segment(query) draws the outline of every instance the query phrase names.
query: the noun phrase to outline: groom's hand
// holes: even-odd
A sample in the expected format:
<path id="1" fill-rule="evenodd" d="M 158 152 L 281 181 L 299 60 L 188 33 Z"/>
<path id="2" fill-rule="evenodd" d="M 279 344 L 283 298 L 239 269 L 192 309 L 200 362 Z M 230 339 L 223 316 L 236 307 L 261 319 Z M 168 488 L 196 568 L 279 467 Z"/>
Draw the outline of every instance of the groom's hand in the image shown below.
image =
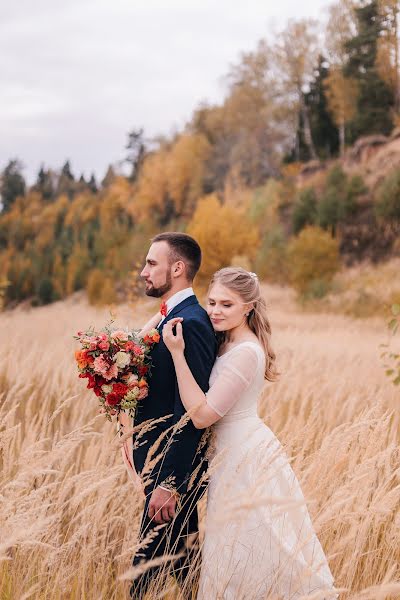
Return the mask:
<path id="1" fill-rule="evenodd" d="M 153 492 L 150 500 L 148 512 L 149 517 L 155 520 L 159 524 L 170 521 L 175 516 L 176 500 L 174 494 L 167 490 L 157 487 Z"/>

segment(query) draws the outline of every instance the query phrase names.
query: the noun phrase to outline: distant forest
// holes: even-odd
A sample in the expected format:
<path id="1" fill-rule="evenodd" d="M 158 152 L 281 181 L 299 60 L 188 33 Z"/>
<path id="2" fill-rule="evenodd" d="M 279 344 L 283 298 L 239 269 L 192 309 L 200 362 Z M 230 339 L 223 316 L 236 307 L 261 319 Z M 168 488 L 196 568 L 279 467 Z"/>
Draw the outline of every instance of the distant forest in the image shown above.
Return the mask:
<path id="1" fill-rule="evenodd" d="M 362 1 L 341 0 L 331 6 L 325 27 L 312 20 L 292 20 L 271 40 L 261 40 L 254 51 L 243 54 L 226 76 L 226 97 L 220 105 L 200 104 L 183 130 L 173 137 L 149 140 L 141 128 L 128 132 L 126 151 L 130 174 L 125 177 L 110 166 L 102 181 L 75 176 L 68 160 L 59 171 L 42 165 L 33 186 L 26 186 L 20 159 L 12 157 L 0 175 L 0 300 L 5 308 L 27 299 L 36 305 L 49 303 L 85 288 L 92 302 L 110 303 L 134 293 L 134 271 L 142 261 L 151 236 L 163 229 L 191 231 L 205 248 L 204 263 L 199 282 L 204 282 L 213 270 L 233 261 L 250 267 L 271 281 L 297 282 L 293 269 L 293 245 L 306 230 L 314 246 L 328 242 L 327 253 L 337 252 L 340 260 L 349 262 L 365 258 L 380 259 L 390 253 L 398 237 L 400 218 L 400 170 L 392 171 L 376 189 L 369 191 L 361 176 L 350 176 L 342 169 L 340 159 L 359 138 L 376 134 L 389 135 L 400 125 L 399 4 L 397 0 Z M 307 161 L 328 161 L 332 164 L 317 187 L 299 187 L 296 176 Z M 297 286 L 300 291 L 308 289 L 303 282 Z"/>

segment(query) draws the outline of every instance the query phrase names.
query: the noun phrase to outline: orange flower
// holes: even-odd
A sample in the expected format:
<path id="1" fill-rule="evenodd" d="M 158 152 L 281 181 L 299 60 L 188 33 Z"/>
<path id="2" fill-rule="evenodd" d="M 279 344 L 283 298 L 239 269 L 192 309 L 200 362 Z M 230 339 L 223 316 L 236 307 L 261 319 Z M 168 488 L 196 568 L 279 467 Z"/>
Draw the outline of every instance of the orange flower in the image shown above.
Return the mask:
<path id="1" fill-rule="evenodd" d="M 138 383 L 139 387 L 140 388 L 147 387 L 148 384 L 147 383 L 145 379 L 140 379 Z"/>
<path id="2" fill-rule="evenodd" d="M 84 369 L 89 365 L 93 364 L 94 360 L 92 356 L 88 354 L 87 350 L 76 350 L 75 353 L 75 360 L 77 361 L 79 369 Z"/>

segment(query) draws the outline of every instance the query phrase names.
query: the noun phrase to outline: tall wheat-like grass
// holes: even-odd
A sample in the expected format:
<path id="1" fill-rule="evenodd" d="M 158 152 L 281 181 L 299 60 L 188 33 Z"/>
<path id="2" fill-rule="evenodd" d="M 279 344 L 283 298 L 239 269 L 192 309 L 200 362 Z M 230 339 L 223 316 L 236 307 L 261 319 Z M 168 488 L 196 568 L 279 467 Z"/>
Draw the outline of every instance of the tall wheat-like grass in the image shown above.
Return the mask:
<path id="1" fill-rule="evenodd" d="M 80 296 L 47 307 L 0 314 L 0 482 L 0 600 L 23 599 L 122 599 L 128 597 L 128 576 L 135 547 L 143 500 L 128 478 L 122 462 L 115 427 L 98 414 L 96 399 L 78 378 L 73 356 L 75 331 L 92 323 L 97 327 L 109 320 L 107 311 L 90 308 Z M 258 412 L 283 443 L 301 483 L 317 533 L 330 560 L 337 587 L 346 589 L 342 597 L 356 600 L 400 598 L 400 455 L 398 441 L 400 426 L 400 394 L 386 379 L 381 365 L 379 344 L 385 340 L 385 323 L 379 320 L 359 321 L 337 315 L 298 313 L 288 292 L 270 287 L 264 289 L 270 309 L 274 345 L 282 374 L 278 383 L 266 385 Z M 145 301 L 134 308 L 116 307 L 118 325 L 140 326 L 154 305 Z M 176 597 L 176 588 L 165 592 L 171 598 Z"/>

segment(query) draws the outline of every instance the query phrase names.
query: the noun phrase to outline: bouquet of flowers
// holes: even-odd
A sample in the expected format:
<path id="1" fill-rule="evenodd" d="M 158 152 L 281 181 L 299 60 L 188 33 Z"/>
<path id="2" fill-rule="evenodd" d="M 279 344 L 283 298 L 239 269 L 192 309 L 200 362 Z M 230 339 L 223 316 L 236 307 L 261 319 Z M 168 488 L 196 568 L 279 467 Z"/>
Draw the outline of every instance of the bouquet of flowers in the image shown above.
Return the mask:
<path id="1" fill-rule="evenodd" d="M 92 328 L 85 331 L 79 331 L 74 338 L 81 344 L 81 349 L 74 352 L 79 372 L 79 377 L 88 379 L 87 389 L 92 389 L 100 401 L 101 411 L 105 413 L 106 418 L 111 421 L 113 416 L 124 412 L 133 418 L 137 402 L 148 396 L 148 379 L 151 369 L 151 360 L 149 353 L 153 345 L 159 342 L 160 334 L 156 329 L 152 329 L 142 338 L 135 332 L 130 332 L 119 329 L 111 330 L 111 323 L 98 333 Z"/>

